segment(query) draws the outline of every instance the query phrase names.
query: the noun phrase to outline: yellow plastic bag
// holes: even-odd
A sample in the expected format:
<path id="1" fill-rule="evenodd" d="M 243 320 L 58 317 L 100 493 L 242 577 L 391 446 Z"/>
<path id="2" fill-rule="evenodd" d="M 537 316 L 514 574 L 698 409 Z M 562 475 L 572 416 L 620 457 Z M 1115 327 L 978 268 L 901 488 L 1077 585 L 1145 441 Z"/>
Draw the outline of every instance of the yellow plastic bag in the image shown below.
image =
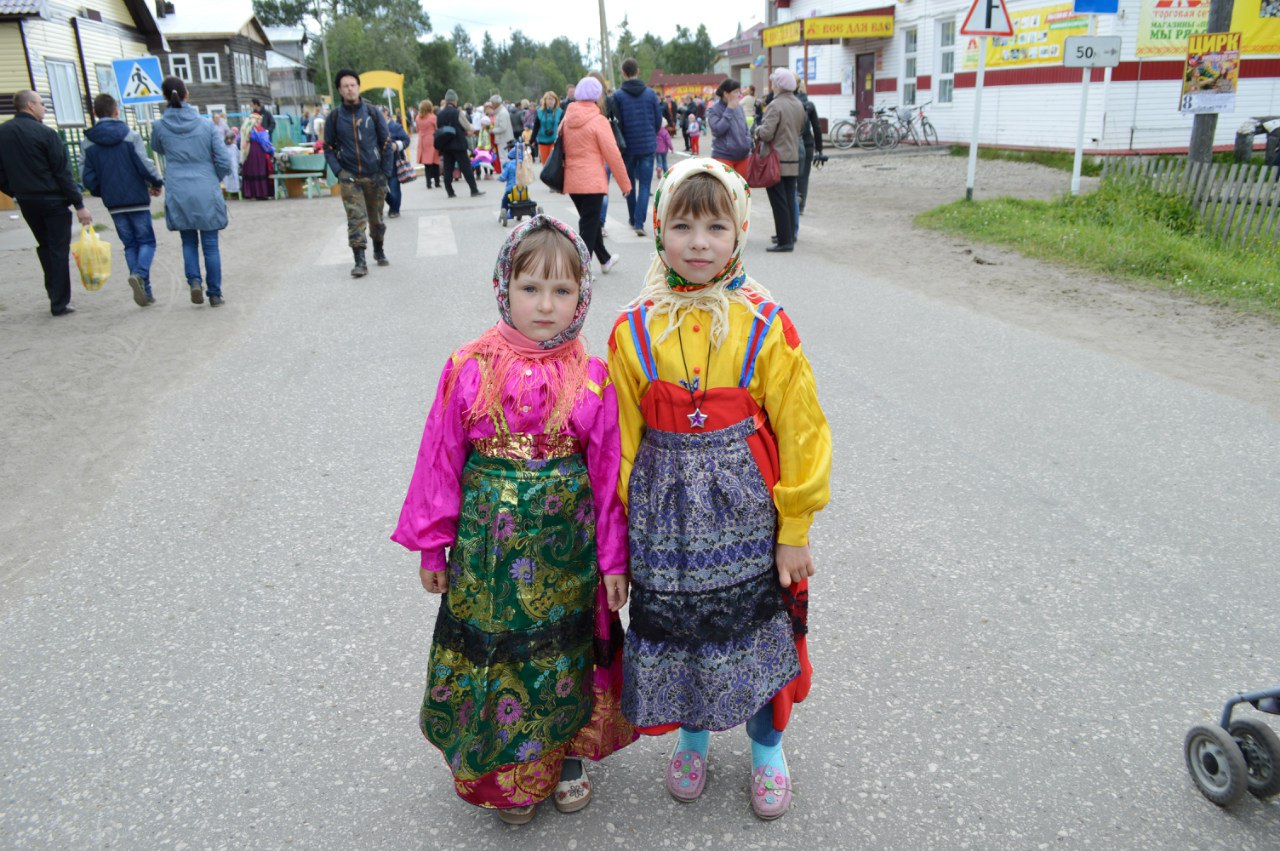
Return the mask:
<path id="1" fill-rule="evenodd" d="M 72 246 L 72 252 L 76 261 L 84 287 L 90 291 L 99 291 L 109 278 L 111 270 L 111 245 L 101 238 L 92 227 L 82 226 L 80 237 Z"/>

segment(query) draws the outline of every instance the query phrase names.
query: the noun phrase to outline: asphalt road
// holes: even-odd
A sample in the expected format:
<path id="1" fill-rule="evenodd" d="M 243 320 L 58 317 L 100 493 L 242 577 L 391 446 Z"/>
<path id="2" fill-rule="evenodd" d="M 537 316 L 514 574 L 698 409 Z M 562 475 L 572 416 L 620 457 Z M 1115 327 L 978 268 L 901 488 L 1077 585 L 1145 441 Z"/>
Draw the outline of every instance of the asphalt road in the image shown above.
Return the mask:
<path id="1" fill-rule="evenodd" d="M 1216 716 L 1230 692 L 1280 684 L 1278 423 L 1256 408 L 1069 344 L 917 296 L 832 257 L 804 251 L 836 231 L 807 218 L 796 255 L 765 255 L 769 218 L 762 202 L 747 264 L 791 312 L 813 363 L 836 443 L 832 504 L 817 522 L 811 627 L 816 687 L 788 730 L 788 758 L 797 783 L 792 813 L 769 825 L 748 811 L 749 748 L 741 730 L 713 736 L 708 792 L 696 805 L 675 804 L 661 786 L 670 740 L 642 740 L 591 771 L 597 797 L 585 812 L 566 817 L 545 806 L 528 827 L 509 827 L 455 799 L 444 763 L 415 730 L 435 605 L 419 588 L 414 558 L 389 541 L 439 370 L 452 348 L 496 318 L 487 279 L 501 238 L 496 195 L 452 201 L 409 185 L 403 218 L 390 223 L 390 267 L 353 282 L 337 199 L 283 202 L 277 234 L 308 261 L 261 268 L 282 283 L 149 417 L 137 437 L 146 447 L 104 504 L 77 506 L 79 522 L 0 619 L 0 846 L 15 848 L 851 848 L 1280 848 L 1280 801 L 1248 801 L 1229 814 L 1205 802 L 1190 784 L 1181 756 L 1187 726 Z M 623 263 L 599 281 L 586 335 L 600 354 L 615 311 L 635 292 L 651 247 L 622 228 L 625 209 L 615 192 L 610 230 Z M 550 212 L 568 217 L 569 201 L 534 190 Z"/>

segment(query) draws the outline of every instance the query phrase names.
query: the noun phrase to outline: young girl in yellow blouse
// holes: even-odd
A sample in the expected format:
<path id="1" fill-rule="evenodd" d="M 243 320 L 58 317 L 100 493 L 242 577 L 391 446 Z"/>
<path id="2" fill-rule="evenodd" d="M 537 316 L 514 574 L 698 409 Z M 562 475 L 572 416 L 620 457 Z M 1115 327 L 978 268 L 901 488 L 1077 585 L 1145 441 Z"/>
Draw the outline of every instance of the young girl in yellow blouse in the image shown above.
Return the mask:
<path id="1" fill-rule="evenodd" d="M 616 323 L 610 340 L 609 371 L 617 393 L 622 447 L 620 494 L 628 509 L 632 594 L 623 668 L 623 714 L 644 734 L 680 733 L 666 775 L 667 790 L 680 802 L 696 801 L 705 786 L 709 733 L 745 724 L 752 743 L 751 807 L 758 817 L 774 820 L 789 809 L 793 789 L 781 742 L 793 705 L 806 697 L 812 675 L 806 652 L 807 579 L 815 573 L 807 539 L 812 518 L 829 500 L 831 440 L 810 367 L 791 321 L 764 288 L 745 274 L 741 260 L 748 232 L 749 188 L 733 168 L 710 159 L 692 158 L 675 165 L 655 195 L 654 229 L 657 251 L 641 293 Z"/>

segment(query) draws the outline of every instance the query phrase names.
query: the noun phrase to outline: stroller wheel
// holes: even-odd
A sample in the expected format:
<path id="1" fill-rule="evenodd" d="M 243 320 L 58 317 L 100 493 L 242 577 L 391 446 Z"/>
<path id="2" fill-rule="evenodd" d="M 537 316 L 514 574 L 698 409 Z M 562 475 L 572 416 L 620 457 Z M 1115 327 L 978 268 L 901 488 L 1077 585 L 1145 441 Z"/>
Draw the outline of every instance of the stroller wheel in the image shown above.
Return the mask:
<path id="1" fill-rule="evenodd" d="M 540 215 L 544 214 L 544 210 L 540 205 L 536 207 L 536 211 L 538 215 Z"/>
<path id="2" fill-rule="evenodd" d="M 1249 792 L 1260 799 L 1273 796 L 1280 792 L 1280 737 L 1267 725 L 1251 719 L 1242 718 L 1232 722 L 1228 731 L 1241 750 L 1247 766 Z"/>
<path id="3" fill-rule="evenodd" d="M 499 214 L 499 220 L 503 228 L 506 228 L 508 219 L 505 210 Z"/>
<path id="4" fill-rule="evenodd" d="M 1216 724 L 1202 724 L 1191 727 L 1184 740 L 1184 751 L 1187 767 L 1197 787 L 1206 798 L 1219 806 L 1228 807 L 1238 802 L 1248 790 L 1249 773 L 1243 753 L 1230 734 Z"/>

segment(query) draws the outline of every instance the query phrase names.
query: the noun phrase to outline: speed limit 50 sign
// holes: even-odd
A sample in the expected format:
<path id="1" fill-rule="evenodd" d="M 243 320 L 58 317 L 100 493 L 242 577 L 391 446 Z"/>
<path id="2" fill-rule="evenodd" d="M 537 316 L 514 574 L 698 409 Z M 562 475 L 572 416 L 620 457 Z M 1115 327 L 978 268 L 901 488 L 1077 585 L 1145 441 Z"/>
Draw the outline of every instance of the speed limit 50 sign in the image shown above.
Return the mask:
<path id="1" fill-rule="evenodd" d="M 1120 65 L 1121 45 L 1121 36 L 1070 36 L 1065 38 L 1063 67 L 1087 68 L 1102 67 L 1114 67 Z"/>

